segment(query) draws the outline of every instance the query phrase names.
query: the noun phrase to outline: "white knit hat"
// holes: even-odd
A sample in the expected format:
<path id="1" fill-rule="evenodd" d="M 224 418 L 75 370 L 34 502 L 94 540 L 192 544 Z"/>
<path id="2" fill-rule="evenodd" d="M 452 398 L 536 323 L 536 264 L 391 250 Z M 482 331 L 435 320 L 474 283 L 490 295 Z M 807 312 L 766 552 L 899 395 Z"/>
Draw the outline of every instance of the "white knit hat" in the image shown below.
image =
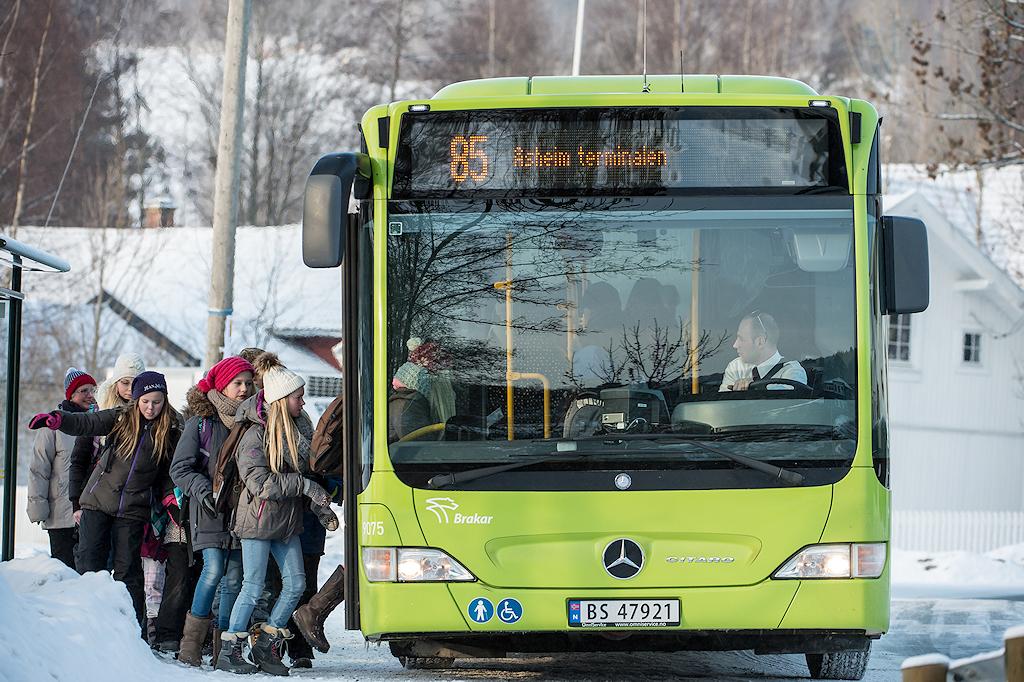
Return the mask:
<path id="1" fill-rule="evenodd" d="M 262 374 L 264 398 L 268 403 L 284 398 L 305 385 L 305 380 L 293 372 L 280 365 L 269 369 Z"/>
<path id="2" fill-rule="evenodd" d="M 141 356 L 135 353 L 126 353 L 119 356 L 116 360 L 111 378 L 115 382 L 123 378 L 129 378 L 133 379 L 146 370 L 145 364 Z"/>

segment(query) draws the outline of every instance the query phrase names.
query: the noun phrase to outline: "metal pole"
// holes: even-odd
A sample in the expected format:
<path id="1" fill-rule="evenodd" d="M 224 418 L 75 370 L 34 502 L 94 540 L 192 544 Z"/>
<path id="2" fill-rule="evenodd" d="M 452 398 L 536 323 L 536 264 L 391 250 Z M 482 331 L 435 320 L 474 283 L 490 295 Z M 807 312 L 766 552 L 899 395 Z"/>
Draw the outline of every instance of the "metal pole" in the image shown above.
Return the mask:
<path id="1" fill-rule="evenodd" d="M 12 254 L 11 289 L 16 295 L 11 296 L 9 300 L 7 378 L 6 404 L 4 434 L 4 494 L 2 514 L 3 523 L 0 541 L 0 561 L 6 561 L 14 558 L 16 494 L 17 490 L 18 389 L 20 380 L 21 321 L 22 301 L 20 296 L 22 280 L 22 258 Z"/>
<path id="2" fill-rule="evenodd" d="M 580 69 L 582 42 L 582 36 L 584 23 L 585 7 L 586 0 L 577 0 L 577 13 L 572 70 L 572 75 L 576 76 L 580 75 Z"/>
<path id="3" fill-rule="evenodd" d="M 248 34 L 252 7 L 252 0 L 229 0 L 225 46 L 225 60 L 215 185 L 213 224 L 212 264 L 207 331 L 206 366 L 211 366 L 222 358 L 226 318 L 232 314 L 235 240 L 238 206 L 240 140 L 243 124 Z"/>

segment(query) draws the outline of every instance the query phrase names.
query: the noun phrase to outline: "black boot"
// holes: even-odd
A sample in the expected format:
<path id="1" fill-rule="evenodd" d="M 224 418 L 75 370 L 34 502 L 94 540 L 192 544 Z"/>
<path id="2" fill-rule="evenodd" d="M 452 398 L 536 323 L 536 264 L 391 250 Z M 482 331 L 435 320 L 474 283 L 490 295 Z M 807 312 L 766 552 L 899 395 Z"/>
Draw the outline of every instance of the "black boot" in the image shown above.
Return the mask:
<path id="1" fill-rule="evenodd" d="M 248 674 L 257 672 L 259 668 L 246 661 L 243 655 L 243 646 L 247 638 L 247 633 L 237 633 L 223 632 L 222 637 L 222 647 L 215 668 L 219 670 L 240 674 Z"/>
<path id="2" fill-rule="evenodd" d="M 253 660 L 263 671 L 276 676 L 289 676 L 289 669 L 282 661 L 286 646 L 286 641 L 293 635 L 285 628 L 277 628 L 263 624 L 251 652 Z"/>

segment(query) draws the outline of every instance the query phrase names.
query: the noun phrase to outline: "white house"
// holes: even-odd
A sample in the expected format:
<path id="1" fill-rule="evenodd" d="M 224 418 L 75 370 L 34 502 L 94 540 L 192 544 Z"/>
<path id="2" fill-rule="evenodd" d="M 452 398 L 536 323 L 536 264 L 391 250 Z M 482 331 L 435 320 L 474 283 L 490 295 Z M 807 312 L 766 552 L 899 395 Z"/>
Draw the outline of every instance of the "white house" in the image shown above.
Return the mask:
<path id="1" fill-rule="evenodd" d="M 1007 271 L 1018 271 L 1024 256 L 1009 248 L 1009 231 L 1024 231 L 1024 185 L 1019 168 L 942 175 L 935 181 L 911 167 L 890 167 L 885 214 L 919 217 L 928 227 L 931 286 L 931 304 L 926 312 L 890 320 L 889 350 L 891 474 L 894 496 L 894 544 L 904 549 L 981 551 L 1024 540 L 1024 288 Z M 976 243 L 980 233 L 994 257 Z"/>

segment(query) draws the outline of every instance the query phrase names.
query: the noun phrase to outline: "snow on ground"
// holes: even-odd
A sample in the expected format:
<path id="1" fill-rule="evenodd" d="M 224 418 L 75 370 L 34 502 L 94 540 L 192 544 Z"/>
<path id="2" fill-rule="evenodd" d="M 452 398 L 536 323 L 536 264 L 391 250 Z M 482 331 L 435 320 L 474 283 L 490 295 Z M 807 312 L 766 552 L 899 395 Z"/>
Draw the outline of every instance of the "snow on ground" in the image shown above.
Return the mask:
<path id="1" fill-rule="evenodd" d="M 927 552 L 894 550 L 892 554 L 892 594 L 894 598 L 916 598 L 920 597 L 943 598 L 1024 598 L 1024 544 L 1017 544 L 982 553 L 956 551 L 946 552 Z"/>
<path id="2" fill-rule="evenodd" d="M 85 682 L 91 680 L 147 679 L 153 681 L 181 679 L 181 672 L 158 661 L 140 637 L 131 602 L 126 589 L 105 572 L 80 576 L 56 560 L 42 555 L 0 563 L 0 629 L 3 633 L 4 660 L 0 669 L 0 679 L 15 681 L 42 679 L 66 679 L 73 670 L 75 679 Z"/>

